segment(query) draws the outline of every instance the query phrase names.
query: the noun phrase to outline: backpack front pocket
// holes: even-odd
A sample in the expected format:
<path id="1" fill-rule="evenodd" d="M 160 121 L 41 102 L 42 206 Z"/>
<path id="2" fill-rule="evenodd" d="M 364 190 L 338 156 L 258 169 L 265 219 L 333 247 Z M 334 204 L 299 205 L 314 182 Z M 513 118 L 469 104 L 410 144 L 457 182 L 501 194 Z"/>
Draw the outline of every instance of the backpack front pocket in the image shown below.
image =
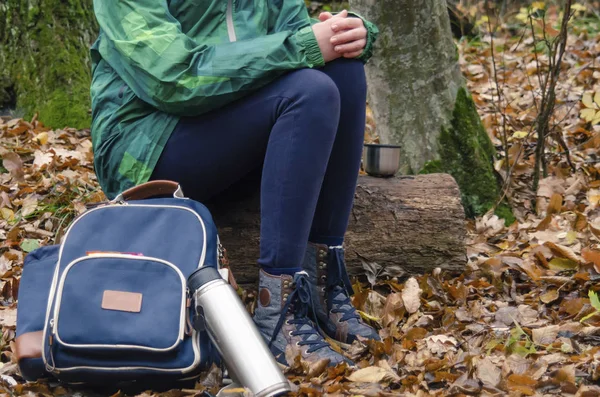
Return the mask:
<path id="1" fill-rule="evenodd" d="M 186 281 L 180 270 L 173 264 L 164 260 L 140 255 L 120 254 L 90 254 L 89 256 L 78 258 L 67 265 L 58 284 L 53 316 L 51 322 L 52 334 L 57 345 L 69 349 L 86 349 L 90 352 L 112 350 L 122 351 L 168 352 L 176 348 L 183 340 L 185 336 L 186 312 Z M 159 293 L 165 291 L 179 291 L 180 293 Z"/>

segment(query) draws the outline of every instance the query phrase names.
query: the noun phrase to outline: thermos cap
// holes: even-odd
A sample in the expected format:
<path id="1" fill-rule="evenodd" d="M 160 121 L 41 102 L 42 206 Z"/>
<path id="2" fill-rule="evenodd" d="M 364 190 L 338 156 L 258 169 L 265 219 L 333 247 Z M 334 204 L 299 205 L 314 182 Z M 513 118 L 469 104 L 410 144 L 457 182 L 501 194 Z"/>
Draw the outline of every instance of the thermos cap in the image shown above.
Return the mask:
<path id="1" fill-rule="evenodd" d="M 194 272 L 188 277 L 187 284 L 190 291 L 195 291 L 200 288 L 204 285 L 210 282 L 221 278 L 220 274 L 217 269 L 213 267 L 208 266 L 206 267 L 202 267 Z"/>

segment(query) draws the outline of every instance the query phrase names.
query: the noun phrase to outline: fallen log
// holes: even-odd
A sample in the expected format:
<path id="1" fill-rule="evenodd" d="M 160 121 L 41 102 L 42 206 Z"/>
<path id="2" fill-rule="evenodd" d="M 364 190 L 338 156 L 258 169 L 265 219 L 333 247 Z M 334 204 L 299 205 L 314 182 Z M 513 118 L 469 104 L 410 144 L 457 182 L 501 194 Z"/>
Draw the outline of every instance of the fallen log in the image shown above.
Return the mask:
<path id="1" fill-rule="evenodd" d="M 345 241 L 347 265 L 351 275 L 365 274 L 363 263 L 375 263 L 392 275 L 424 273 L 438 267 L 451 272 L 462 271 L 466 262 L 465 235 L 465 217 L 457 184 L 451 176 L 446 174 L 431 174 L 412 177 L 378 178 L 367 176 L 360 176 L 349 227 Z M 258 272 L 256 262 L 259 250 L 259 195 L 255 194 L 248 197 L 208 204 L 219 230 L 220 238 L 228 253 L 233 272 L 239 284 L 246 285 L 256 283 Z"/>

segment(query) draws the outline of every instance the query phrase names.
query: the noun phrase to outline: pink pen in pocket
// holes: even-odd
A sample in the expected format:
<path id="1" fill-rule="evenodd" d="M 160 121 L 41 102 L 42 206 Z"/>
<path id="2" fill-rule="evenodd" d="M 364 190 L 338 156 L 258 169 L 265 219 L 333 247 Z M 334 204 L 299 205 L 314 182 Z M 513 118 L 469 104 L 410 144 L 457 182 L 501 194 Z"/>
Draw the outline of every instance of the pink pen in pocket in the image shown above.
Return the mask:
<path id="1" fill-rule="evenodd" d="M 88 256 L 99 255 L 125 255 L 140 256 L 144 256 L 143 253 L 131 252 L 126 252 L 106 251 L 86 251 L 86 255 Z"/>

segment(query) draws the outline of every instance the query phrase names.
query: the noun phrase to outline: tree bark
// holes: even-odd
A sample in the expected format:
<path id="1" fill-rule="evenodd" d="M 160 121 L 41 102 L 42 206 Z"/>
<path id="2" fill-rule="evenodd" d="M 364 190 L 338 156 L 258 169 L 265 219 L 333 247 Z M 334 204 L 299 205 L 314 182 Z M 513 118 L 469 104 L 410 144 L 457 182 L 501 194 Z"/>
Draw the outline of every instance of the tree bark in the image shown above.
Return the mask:
<path id="1" fill-rule="evenodd" d="M 459 88 L 464 84 L 457 60 L 457 50 L 452 38 L 445 0 L 352 0 L 351 7 L 378 25 L 381 32 L 376 44 L 377 52 L 367 68 L 369 88 L 369 99 L 377 124 L 377 133 L 385 143 L 395 143 L 403 146 L 402 167 L 403 172 L 415 172 L 421 170 L 427 161 L 438 156 L 437 139 L 442 126 L 448 124 Z"/>
<path id="2" fill-rule="evenodd" d="M 482 125 L 471 97 L 466 91 L 458 62 L 458 50 L 453 41 L 446 0 L 349 0 L 352 9 L 376 24 L 380 30 L 380 37 L 376 43 L 374 56 L 366 68 L 369 91 L 368 98 L 376 121 L 376 133 L 383 142 L 402 145 L 401 173 L 408 174 L 443 172 L 452 174 L 460 187 L 467 216 L 480 215 L 496 205 L 500 192 L 499 184 L 493 169 L 494 148 Z"/>
<path id="3" fill-rule="evenodd" d="M 39 113 L 39 120 L 52 127 L 61 128 L 68 126 L 78 128 L 88 128 L 90 123 L 89 109 L 90 105 L 89 93 L 91 78 L 91 66 L 89 58 L 89 48 L 97 34 L 97 24 L 93 13 L 91 0 L 1 0 L 0 8 L 0 109 L 17 107 L 19 113 L 30 119 L 35 112 Z"/>
<path id="4" fill-rule="evenodd" d="M 452 177 L 446 174 L 433 174 L 411 177 L 384 179 L 365 176 L 360 177 L 349 227 L 345 241 L 347 265 L 351 275 L 365 274 L 361 260 L 378 263 L 389 274 L 410 274 L 427 272 L 437 267 L 453 272 L 462 271 L 466 262 L 464 213 L 457 184 Z M 247 285 L 255 282 L 258 274 L 259 236 L 260 221 L 259 208 L 259 198 L 257 194 L 236 202 L 224 201 L 208 205 L 219 229 L 220 238 L 228 253 L 234 275 L 240 284 Z"/>

